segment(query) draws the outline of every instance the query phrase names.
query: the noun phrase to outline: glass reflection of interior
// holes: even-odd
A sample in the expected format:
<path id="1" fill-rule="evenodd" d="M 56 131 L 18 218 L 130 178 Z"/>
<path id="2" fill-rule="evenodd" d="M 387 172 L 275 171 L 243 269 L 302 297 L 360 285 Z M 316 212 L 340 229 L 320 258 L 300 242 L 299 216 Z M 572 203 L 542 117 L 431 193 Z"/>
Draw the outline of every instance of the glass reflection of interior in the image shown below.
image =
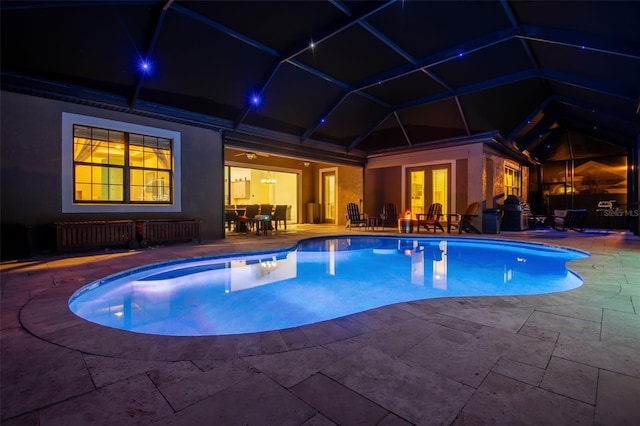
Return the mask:
<path id="1" fill-rule="evenodd" d="M 289 205 L 286 222 L 297 223 L 298 219 L 298 174 L 289 172 L 230 166 L 225 166 L 225 193 L 226 205 L 238 208 L 253 204 L 266 205 Z"/>

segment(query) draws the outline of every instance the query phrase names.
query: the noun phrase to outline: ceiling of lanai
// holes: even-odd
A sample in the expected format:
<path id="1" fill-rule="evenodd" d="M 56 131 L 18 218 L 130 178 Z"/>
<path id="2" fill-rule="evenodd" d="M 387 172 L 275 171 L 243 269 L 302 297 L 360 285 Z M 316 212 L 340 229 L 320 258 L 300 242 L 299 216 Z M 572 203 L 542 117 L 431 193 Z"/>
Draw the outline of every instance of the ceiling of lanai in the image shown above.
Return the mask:
<path id="1" fill-rule="evenodd" d="M 2 89 L 46 96 L 222 129 L 229 144 L 288 155 L 323 156 L 358 162 L 375 154 L 447 144 L 452 140 L 475 140 L 486 135 L 507 149 L 528 152 L 532 158 L 543 158 L 570 134 L 577 141 L 600 150 L 637 147 L 640 128 L 640 2 L 515 1 L 96 1 L 5 1 L 1 2 Z"/>

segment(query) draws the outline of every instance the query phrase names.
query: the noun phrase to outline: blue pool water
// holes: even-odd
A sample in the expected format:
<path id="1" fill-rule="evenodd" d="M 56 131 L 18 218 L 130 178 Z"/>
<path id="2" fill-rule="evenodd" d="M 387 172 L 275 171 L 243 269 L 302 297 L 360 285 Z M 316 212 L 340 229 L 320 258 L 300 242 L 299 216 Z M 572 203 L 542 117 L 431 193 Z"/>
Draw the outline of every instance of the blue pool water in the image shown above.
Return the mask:
<path id="1" fill-rule="evenodd" d="M 462 296 L 526 295 L 566 291 L 582 285 L 581 279 L 566 268 L 566 261 L 589 256 L 582 252 L 542 245 L 489 240 L 423 238 L 369 237 L 362 236 L 304 240 L 291 250 L 181 260 L 137 268 L 102 279 L 78 290 L 69 301 L 70 309 L 78 316 L 102 325 L 141 333 L 183 336 L 237 334 L 288 328 L 339 317 L 394 303 L 430 298 Z"/>

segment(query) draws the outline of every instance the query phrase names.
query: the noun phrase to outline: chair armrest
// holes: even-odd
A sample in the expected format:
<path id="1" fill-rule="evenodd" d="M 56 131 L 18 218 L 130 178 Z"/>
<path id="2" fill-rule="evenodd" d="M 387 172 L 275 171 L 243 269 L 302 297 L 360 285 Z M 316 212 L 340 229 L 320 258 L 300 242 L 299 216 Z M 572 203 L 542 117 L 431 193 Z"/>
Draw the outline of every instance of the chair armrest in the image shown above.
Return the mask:
<path id="1" fill-rule="evenodd" d="M 554 212 L 553 217 L 558 218 L 564 218 L 568 214 L 568 210 L 561 210 L 555 209 Z"/>

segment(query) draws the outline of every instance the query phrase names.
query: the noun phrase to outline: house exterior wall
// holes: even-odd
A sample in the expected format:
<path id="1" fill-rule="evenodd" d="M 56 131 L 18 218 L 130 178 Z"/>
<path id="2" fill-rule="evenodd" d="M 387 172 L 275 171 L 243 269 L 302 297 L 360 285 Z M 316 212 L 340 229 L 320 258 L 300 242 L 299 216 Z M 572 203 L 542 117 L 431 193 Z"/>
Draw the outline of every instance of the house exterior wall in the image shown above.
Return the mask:
<path id="1" fill-rule="evenodd" d="M 336 209 L 337 221 L 337 225 L 346 225 L 346 207 L 347 203 L 352 202 L 359 203 L 359 200 L 363 199 L 364 191 L 364 176 L 363 169 L 359 167 L 345 166 L 337 166 L 337 191 L 338 197 Z"/>
<path id="2" fill-rule="evenodd" d="M 402 207 L 402 195 L 400 189 L 402 186 L 402 166 L 392 166 L 390 167 L 372 169 L 370 168 L 365 170 L 365 190 L 364 213 L 376 216 L 382 212 L 383 206 L 387 203 L 393 203 L 397 205 L 400 210 Z"/>
<path id="3" fill-rule="evenodd" d="M 407 209 L 405 185 L 406 169 L 416 166 L 447 163 L 451 165 L 453 190 L 451 212 L 463 213 L 469 204 L 479 201 L 481 206 L 480 213 L 486 208 L 495 208 L 504 202 L 505 193 L 504 180 L 505 164 L 520 171 L 522 181 L 521 198 L 526 201 L 528 186 L 528 168 L 489 147 L 484 141 L 464 145 L 384 156 L 370 159 L 365 172 L 367 187 L 365 205 L 366 209 L 375 208 L 386 199 L 393 200 L 401 198 L 397 203 L 400 210 Z M 482 219 L 481 214 L 471 222 L 477 229 L 482 229 Z"/>
<path id="4" fill-rule="evenodd" d="M 505 167 L 508 166 L 520 172 L 521 186 L 521 193 L 519 198 L 526 203 L 528 199 L 529 177 L 529 168 L 521 165 L 517 162 L 504 156 L 504 155 L 494 150 L 485 147 L 484 160 L 485 165 L 482 178 L 485 208 L 496 208 L 503 203 L 506 197 L 505 192 Z"/>
<path id="5" fill-rule="evenodd" d="M 380 200 L 383 204 L 387 198 L 391 200 L 399 198 L 398 206 L 400 210 L 406 209 L 408 204 L 406 197 L 406 169 L 423 165 L 447 163 L 451 165 L 452 181 L 453 190 L 451 212 L 463 213 L 469 203 L 483 200 L 483 144 L 479 142 L 470 144 L 449 147 L 445 148 L 386 155 L 369 159 L 366 167 L 367 187 L 367 196 L 374 196 L 374 201 L 366 200 L 366 206 L 375 208 Z M 382 193 L 371 187 L 371 182 L 376 182 L 382 189 Z"/>
<path id="6" fill-rule="evenodd" d="M 34 249 L 42 244 L 41 237 L 50 222 L 96 220 L 143 219 L 201 219 L 202 239 L 224 238 L 223 217 L 223 154 L 221 137 L 217 131 L 195 127 L 129 114 L 43 98 L 3 91 L 1 98 L 2 115 L 1 120 L 1 213 L 3 222 L 25 225 L 34 229 L 31 236 Z M 62 213 L 62 113 L 69 113 L 179 132 L 181 136 L 181 210 L 176 212 L 141 211 L 133 212 L 100 212 Z"/>

